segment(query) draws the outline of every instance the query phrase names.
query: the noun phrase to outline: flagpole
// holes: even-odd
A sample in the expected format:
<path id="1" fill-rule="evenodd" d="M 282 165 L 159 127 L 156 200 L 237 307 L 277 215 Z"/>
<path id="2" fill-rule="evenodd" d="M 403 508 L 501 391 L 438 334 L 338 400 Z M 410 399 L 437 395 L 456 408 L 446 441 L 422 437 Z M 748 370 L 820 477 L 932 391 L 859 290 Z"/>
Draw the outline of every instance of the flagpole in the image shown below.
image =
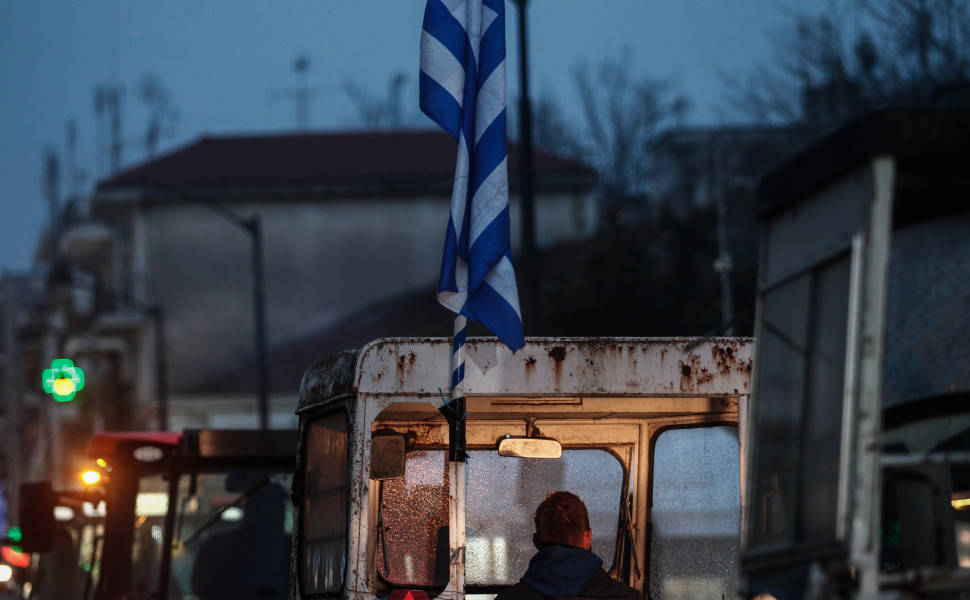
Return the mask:
<path id="1" fill-rule="evenodd" d="M 458 312 L 454 320 L 454 332 L 452 340 L 452 382 L 449 407 L 445 414 L 450 426 L 448 471 L 449 477 L 449 581 L 456 587 L 452 590 L 456 599 L 464 597 L 465 581 L 465 548 L 466 544 L 465 525 L 466 459 L 465 450 L 465 423 L 464 364 L 467 318 Z"/>
<path id="2" fill-rule="evenodd" d="M 452 357 L 451 400 L 453 401 L 457 398 L 464 397 L 463 389 L 464 377 L 464 360 L 467 319 L 464 315 L 457 313 L 454 320 L 454 328 L 452 342 Z"/>

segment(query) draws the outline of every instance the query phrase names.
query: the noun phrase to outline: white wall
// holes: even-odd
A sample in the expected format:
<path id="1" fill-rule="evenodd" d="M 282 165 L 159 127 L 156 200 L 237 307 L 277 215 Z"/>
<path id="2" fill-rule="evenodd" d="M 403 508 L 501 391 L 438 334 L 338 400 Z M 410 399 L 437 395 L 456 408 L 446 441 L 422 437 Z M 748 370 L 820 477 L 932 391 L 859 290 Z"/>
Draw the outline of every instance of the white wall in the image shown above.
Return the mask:
<path id="1" fill-rule="evenodd" d="M 268 347 L 312 334 L 373 303 L 416 288 L 431 288 L 437 279 L 448 213 L 448 198 L 423 196 L 407 198 L 257 199 L 226 205 L 242 217 L 260 213 L 263 233 Z M 140 208 L 135 244 L 144 246 L 135 250 L 134 281 L 145 281 L 145 299 L 165 306 L 169 384 L 174 393 L 195 386 L 219 373 L 248 364 L 254 357 L 253 285 L 250 237 L 242 230 L 199 204 L 155 204 Z M 565 194 L 538 197 L 536 211 L 537 243 L 542 246 L 587 235 L 592 223 L 592 200 L 586 196 Z M 518 248 L 519 205 L 512 199 L 513 251 Z"/>

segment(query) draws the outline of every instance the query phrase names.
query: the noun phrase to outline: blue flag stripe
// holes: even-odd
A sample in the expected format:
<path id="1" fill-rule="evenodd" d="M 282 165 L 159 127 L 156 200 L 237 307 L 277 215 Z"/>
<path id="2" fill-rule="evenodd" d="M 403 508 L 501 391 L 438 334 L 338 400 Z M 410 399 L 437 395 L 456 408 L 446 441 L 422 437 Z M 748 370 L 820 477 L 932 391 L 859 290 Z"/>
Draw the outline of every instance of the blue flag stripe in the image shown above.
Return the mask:
<path id="1" fill-rule="evenodd" d="M 457 142 L 460 131 L 461 115 L 461 107 L 447 90 L 423 72 L 420 75 L 419 85 L 422 91 L 420 104 L 422 111 L 426 114 L 439 126 L 450 134 Z"/>
<path id="2" fill-rule="evenodd" d="M 477 79 L 479 89 L 497 67 L 505 62 L 504 51 L 502 54 L 494 53 L 481 53 L 477 67 L 478 74 Z M 489 47 L 499 45 L 503 48 L 505 47 L 505 36 L 504 23 L 500 27 L 497 20 L 483 33 L 483 37 L 481 42 L 483 47 Z"/>
<path id="3" fill-rule="evenodd" d="M 481 322 L 480 314 L 488 313 L 489 329 L 511 348 L 516 349 L 524 346 L 524 340 L 520 316 L 509 304 L 504 297 L 489 285 L 482 285 L 477 293 L 468 300 L 468 318 Z"/>
<path id="4" fill-rule="evenodd" d="M 428 0 L 424 18 L 423 30 L 440 42 L 462 64 L 469 48 L 467 35 L 463 26 L 442 2 L 435 0 Z"/>
<path id="5" fill-rule="evenodd" d="M 506 129 L 505 112 L 503 111 L 487 128 L 475 147 L 475 170 L 471 173 L 470 188 L 474 190 L 473 194 L 478 191 L 484 181 L 506 158 Z"/>
<path id="6" fill-rule="evenodd" d="M 493 221 L 479 238 L 479 243 L 472 247 L 471 254 L 479 260 L 469 261 L 469 287 L 475 287 L 484 281 L 491 269 L 486 265 L 495 265 L 507 254 L 498 249 L 504 239 L 505 245 L 510 243 L 508 231 Z M 506 207 L 504 217 L 495 220 L 498 221 L 502 218 L 508 218 L 508 207 Z"/>

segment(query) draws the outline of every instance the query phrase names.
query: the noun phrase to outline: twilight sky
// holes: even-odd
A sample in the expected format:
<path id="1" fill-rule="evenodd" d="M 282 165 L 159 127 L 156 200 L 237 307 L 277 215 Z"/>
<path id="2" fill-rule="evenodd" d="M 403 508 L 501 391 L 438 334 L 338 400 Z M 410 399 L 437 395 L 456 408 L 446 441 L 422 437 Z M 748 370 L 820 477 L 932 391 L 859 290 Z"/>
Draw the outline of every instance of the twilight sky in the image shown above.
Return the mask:
<path id="1" fill-rule="evenodd" d="M 374 97 L 385 97 L 394 74 L 405 73 L 401 113 L 421 126 L 431 125 L 417 110 L 418 48 L 424 0 L 401 0 L 0 0 L 0 272 L 28 270 L 49 212 L 42 187 L 45 150 L 52 149 L 61 160 L 61 199 L 74 190 L 82 194 L 107 174 L 107 119 L 96 112 L 96 89 L 109 83 L 122 87 L 123 169 L 145 160 L 144 138 L 150 110 L 141 95 L 142 80 L 150 74 L 162 83 L 178 116 L 170 135 L 162 137 L 157 152 L 166 153 L 206 135 L 285 132 L 296 129 L 295 103 L 282 97 L 296 87 L 295 59 L 303 54 L 310 60 L 305 81 L 314 94 L 309 105 L 309 130 L 346 129 L 359 126 L 359 116 L 344 87 L 351 82 Z M 691 123 L 718 123 L 725 90 L 720 73 L 740 75 L 757 62 L 770 62 L 771 35 L 786 23 L 784 10 L 811 6 L 811 0 L 528 0 L 530 93 L 553 92 L 568 111 L 578 104 L 568 74 L 579 61 L 596 62 L 630 48 L 635 72 L 666 80 L 692 101 Z M 516 6 L 510 1 L 507 5 L 509 101 L 517 97 L 518 61 Z M 76 122 L 75 178 L 69 178 L 68 123 Z"/>

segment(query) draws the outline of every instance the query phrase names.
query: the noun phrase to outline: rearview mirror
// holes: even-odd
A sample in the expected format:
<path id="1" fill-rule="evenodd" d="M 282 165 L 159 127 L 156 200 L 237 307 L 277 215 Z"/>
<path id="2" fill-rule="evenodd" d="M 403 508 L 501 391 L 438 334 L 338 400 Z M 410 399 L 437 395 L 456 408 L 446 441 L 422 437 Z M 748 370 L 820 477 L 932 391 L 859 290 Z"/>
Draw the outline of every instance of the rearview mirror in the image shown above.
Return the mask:
<path id="1" fill-rule="evenodd" d="M 371 462 L 370 479 L 377 480 L 397 479 L 404 477 L 406 444 L 405 435 L 395 434 L 388 435 L 375 435 L 371 440 Z"/>
<path id="2" fill-rule="evenodd" d="M 560 442 L 554 438 L 536 437 L 516 437 L 508 436 L 500 440 L 498 448 L 499 455 L 507 457 L 550 459 L 557 459 L 562 457 L 562 447 Z"/>

